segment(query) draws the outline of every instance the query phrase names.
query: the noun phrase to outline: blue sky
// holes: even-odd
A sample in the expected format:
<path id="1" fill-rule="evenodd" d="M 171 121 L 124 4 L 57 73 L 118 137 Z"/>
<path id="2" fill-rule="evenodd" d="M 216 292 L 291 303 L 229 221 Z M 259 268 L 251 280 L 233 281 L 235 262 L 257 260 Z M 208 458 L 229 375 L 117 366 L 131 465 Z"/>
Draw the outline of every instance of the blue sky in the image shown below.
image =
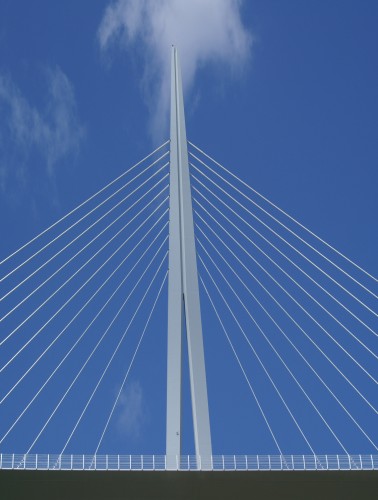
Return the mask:
<path id="1" fill-rule="evenodd" d="M 378 69 L 376 60 L 378 7 L 375 1 L 303 2 L 299 1 L 197 2 L 75 2 L 0 0 L 0 258 L 4 258 L 169 138 L 168 115 L 170 44 L 178 44 L 183 70 L 188 138 L 264 195 L 373 274 L 377 276 Z M 161 300 L 122 395 L 100 452 L 164 453 L 164 392 L 166 303 Z M 208 371 L 214 447 L 216 453 L 277 453 L 257 410 L 203 292 L 205 347 L 209 353 Z M 116 361 L 67 452 L 93 452 L 123 377 L 123 356 Z M 59 452 L 101 372 L 105 357 L 111 354 L 111 343 L 75 392 L 66 409 L 72 417 L 56 416 L 33 450 Z M 0 450 L 25 452 L 50 409 L 54 395 L 62 392 L 81 364 L 79 354 L 55 385 L 1 446 Z M 251 358 L 245 357 L 267 410 L 287 452 L 309 452 L 270 390 Z M 307 407 L 302 410 L 299 396 L 262 345 L 258 344 L 283 388 L 322 453 L 342 451 Z M 0 409 L 8 426 L 21 410 L 23 401 L 70 344 L 68 339 L 30 380 Z M 376 415 L 365 409 L 324 367 L 324 372 L 376 440 Z M 350 451 L 371 453 L 375 450 L 329 405 L 329 413 L 343 430 Z M 18 365 L 1 375 L 6 384 L 42 350 L 43 342 L 23 353 Z M 372 400 L 377 399 L 376 387 L 346 363 L 344 367 Z M 192 451 L 189 402 L 185 395 L 184 451 Z M 129 360 L 145 319 L 143 313 L 124 356 Z M 326 410 L 328 403 L 311 378 L 304 380 Z M 357 349 L 360 362 L 376 374 L 378 366 Z M 4 350 L 4 361 L 22 342 L 22 338 Z M 70 317 L 66 312 L 50 335 Z M 22 334 L 28 338 L 38 323 Z M 72 343 L 80 327 L 71 333 Z"/>

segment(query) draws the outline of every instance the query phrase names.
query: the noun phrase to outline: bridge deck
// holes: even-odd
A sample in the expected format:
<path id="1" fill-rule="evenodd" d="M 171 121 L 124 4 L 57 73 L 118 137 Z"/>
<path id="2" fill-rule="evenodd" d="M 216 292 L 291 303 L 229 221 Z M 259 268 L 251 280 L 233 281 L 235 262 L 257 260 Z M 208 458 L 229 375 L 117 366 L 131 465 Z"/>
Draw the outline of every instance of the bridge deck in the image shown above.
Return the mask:
<path id="1" fill-rule="evenodd" d="M 378 471 L 226 471 L 61 471 L 0 470 L 1 497 L 8 500 L 24 498 L 85 500 L 104 499 L 110 500 L 121 499 L 132 499 L 197 500 L 214 498 L 219 499 L 264 498 L 264 500 L 283 498 L 295 500 L 327 498 L 348 500 L 353 499 L 376 500 L 378 488 Z"/>

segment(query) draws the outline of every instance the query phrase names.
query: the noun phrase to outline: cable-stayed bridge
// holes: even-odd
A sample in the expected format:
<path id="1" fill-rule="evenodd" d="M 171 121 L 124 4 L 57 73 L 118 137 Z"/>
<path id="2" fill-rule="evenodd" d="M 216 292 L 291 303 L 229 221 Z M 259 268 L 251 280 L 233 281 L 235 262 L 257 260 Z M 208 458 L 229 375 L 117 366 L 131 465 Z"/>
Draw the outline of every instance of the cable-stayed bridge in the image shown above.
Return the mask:
<path id="1" fill-rule="evenodd" d="M 1 262 L 0 468 L 22 470 L 237 470 L 360 471 L 378 469 L 377 410 L 377 279 L 253 188 L 200 147 L 187 140 L 177 51 L 172 52 L 171 138 Z"/>

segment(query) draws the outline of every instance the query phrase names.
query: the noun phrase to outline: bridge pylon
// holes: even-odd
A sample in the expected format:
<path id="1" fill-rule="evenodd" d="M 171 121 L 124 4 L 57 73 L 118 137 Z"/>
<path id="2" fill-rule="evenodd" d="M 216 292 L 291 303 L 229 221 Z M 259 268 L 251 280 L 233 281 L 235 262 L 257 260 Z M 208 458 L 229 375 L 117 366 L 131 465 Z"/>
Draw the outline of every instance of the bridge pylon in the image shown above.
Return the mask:
<path id="1" fill-rule="evenodd" d="M 171 58 L 171 105 L 170 128 L 170 210 L 169 233 L 169 269 L 168 292 L 168 343 L 167 388 L 166 452 L 168 469 L 179 469 L 179 458 L 181 454 L 182 346 L 185 329 L 188 346 L 189 369 L 196 455 L 201 462 L 201 469 L 206 468 L 206 461 L 210 463 L 212 452 L 205 365 L 198 280 L 192 204 L 182 84 L 177 48 L 173 46 Z"/>

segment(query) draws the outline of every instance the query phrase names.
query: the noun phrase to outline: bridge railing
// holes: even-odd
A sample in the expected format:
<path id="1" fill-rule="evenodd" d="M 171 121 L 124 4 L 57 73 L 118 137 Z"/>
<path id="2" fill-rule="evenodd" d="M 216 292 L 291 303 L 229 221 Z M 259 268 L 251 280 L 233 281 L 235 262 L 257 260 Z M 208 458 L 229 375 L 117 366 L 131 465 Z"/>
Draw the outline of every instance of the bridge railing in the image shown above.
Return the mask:
<path id="1" fill-rule="evenodd" d="M 29 470 L 74 470 L 81 471 L 85 470 L 138 471 L 151 471 L 180 470 L 185 471 L 200 470 L 223 471 L 259 471 L 280 470 L 284 471 L 297 470 L 378 470 L 378 455 L 267 455 L 215 455 L 205 458 L 192 455 L 186 455 L 178 457 L 167 457 L 163 455 L 84 455 L 32 454 L 0 454 L 0 469 Z"/>

